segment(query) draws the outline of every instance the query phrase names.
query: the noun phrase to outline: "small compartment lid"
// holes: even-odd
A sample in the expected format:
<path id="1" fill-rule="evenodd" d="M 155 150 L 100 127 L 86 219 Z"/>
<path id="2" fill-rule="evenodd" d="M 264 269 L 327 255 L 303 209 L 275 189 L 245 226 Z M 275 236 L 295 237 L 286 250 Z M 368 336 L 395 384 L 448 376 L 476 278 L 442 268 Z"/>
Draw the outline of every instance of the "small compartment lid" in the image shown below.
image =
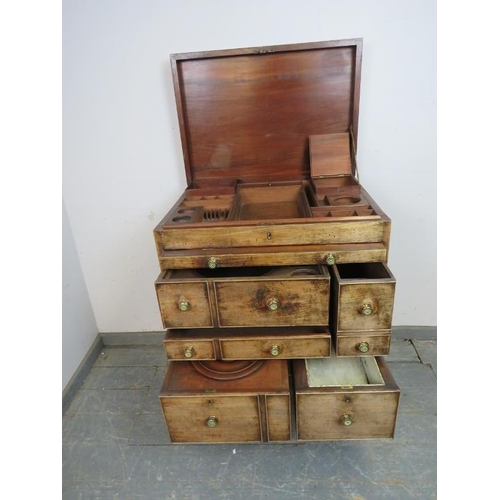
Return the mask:
<path id="1" fill-rule="evenodd" d="M 350 138 L 350 133 L 337 133 L 335 134 L 327 134 L 311 135 L 309 138 L 310 164 L 311 178 L 317 178 L 334 177 L 348 175 L 352 175 L 352 162 Z"/>
<path id="2" fill-rule="evenodd" d="M 357 137 L 362 39 L 351 39 L 300 44 L 180 54 L 172 54 L 171 60 L 185 166 L 188 183 L 225 179 L 260 182 L 310 178 L 309 147 L 309 136 L 323 134 L 346 134 L 352 129 L 354 141 Z"/>

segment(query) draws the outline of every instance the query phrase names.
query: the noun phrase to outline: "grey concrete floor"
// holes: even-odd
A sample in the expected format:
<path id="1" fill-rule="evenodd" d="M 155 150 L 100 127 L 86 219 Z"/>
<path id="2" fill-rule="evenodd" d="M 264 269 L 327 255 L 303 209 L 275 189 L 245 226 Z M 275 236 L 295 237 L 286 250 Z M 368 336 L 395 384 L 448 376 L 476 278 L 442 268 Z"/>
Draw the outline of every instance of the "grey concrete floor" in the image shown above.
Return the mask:
<path id="1" fill-rule="evenodd" d="M 171 445 L 157 399 L 167 364 L 161 345 L 141 346 L 106 346 L 96 361 L 63 418 L 63 500 L 131 499 L 288 499 L 292 498 L 368 500 L 385 499 L 436 499 L 436 399 L 437 349 L 436 340 L 392 340 L 389 367 L 402 392 L 399 414 L 394 439 L 367 441 L 321 442 L 281 444 Z"/>

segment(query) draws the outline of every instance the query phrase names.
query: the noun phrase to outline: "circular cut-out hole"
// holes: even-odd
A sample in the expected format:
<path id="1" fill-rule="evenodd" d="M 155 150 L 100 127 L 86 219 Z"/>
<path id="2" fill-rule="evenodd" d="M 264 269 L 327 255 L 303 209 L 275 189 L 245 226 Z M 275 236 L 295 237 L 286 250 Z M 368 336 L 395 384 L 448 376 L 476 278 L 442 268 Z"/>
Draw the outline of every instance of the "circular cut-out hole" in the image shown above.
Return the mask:
<path id="1" fill-rule="evenodd" d="M 362 200 L 358 197 L 351 197 L 346 196 L 342 197 L 334 198 L 333 203 L 336 204 L 354 204 L 359 202 Z"/>
<path id="2" fill-rule="evenodd" d="M 190 213 L 195 211 L 195 209 L 193 208 L 182 208 L 177 211 L 179 214 Z"/>
<path id="3" fill-rule="evenodd" d="M 312 269 L 304 268 L 305 269 L 300 269 L 296 270 L 291 273 L 292 276 L 314 275 L 316 275 L 319 273 L 316 270 Z"/>
<path id="4" fill-rule="evenodd" d="M 192 220 L 190 216 L 177 216 L 172 219 L 172 222 L 184 222 Z"/>

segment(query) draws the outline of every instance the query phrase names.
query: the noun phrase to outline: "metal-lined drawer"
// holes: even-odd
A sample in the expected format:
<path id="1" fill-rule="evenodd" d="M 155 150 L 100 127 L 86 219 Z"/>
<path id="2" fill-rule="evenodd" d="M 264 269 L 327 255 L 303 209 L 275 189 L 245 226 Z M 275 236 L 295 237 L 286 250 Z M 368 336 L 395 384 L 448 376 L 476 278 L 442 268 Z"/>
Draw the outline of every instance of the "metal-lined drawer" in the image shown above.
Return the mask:
<path id="1" fill-rule="evenodd" d="M 299 360 L 293 362 L 293 373 L 296 397 L 296 416 L 298 440 L 335 440 L 385 438 L 393 438 L 399 403 L 400 391 L 382 358 L 340 358 L 333 356 L 329 359 Z"/>

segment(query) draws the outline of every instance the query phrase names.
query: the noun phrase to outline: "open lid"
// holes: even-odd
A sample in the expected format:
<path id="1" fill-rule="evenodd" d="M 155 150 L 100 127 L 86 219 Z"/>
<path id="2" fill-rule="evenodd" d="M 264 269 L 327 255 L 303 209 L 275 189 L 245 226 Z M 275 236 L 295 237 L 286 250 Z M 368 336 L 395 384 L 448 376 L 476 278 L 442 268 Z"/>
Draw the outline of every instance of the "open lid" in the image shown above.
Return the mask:
<path id="1" fill-rule="evenodd" d="M 189 185 L 196 181 L 236 180 L 262 182 L 306 178 L 310 176 L 309 155 L 309 135 L 347 133 L 352 129 L 353 139 L 357 138 L 362 38 L 312 43 L 179 54 L 172 54 L 171 62 L 187 180 Z"/>

